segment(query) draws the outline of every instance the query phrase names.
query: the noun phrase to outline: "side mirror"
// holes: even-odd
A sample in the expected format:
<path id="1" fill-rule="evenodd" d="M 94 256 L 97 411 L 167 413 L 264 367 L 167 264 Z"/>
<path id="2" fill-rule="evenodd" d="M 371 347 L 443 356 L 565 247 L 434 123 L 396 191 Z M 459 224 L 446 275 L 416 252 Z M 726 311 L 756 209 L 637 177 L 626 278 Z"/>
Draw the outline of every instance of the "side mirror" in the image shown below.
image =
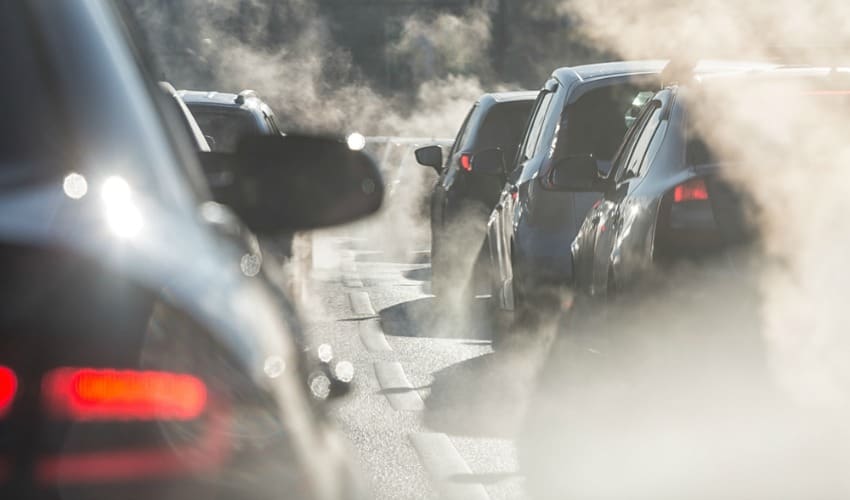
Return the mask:
<path id="1" fill-rule="evenodd" d="M 506 175 L 504 161 L 504 156 L 501 150 L 496 148 L 481 151 L 473 155 L 471 161 L 471 173 L 503 177 Z"/>
<path id="2" fill-rule="evenodd" d="M 418 163 L 422 165 L 434 168 L 438 173 L 442 171 L 443 159 L 442 150 L 440 146 L 434 145 L 419 148 L 415 150 L 415 156 Z"/>
<path id="3" fill-rule="evenodd" d="M 604 190 L 604 180 L 600 178 L 597 162 L 591 155 L 574 155 L 559 159 L 555 162 L 547 177 L 547 187 L 554 190 L 580 192 L 591 192 Z"/>
<path id="4" fill-rule="evenodd" d="M 249 228 L 260 234 L 312 229 L 345 223 L 376 212 L 381 207 L 383 196 L 383 185 L 377 166 L 369 156 L 361 151 L 351 150 L 342 139 L 291 135 L 247 136 L 241 139 L 235 153 L 201 152 L 200 158 L 216 201 L 229 206 Z"/>

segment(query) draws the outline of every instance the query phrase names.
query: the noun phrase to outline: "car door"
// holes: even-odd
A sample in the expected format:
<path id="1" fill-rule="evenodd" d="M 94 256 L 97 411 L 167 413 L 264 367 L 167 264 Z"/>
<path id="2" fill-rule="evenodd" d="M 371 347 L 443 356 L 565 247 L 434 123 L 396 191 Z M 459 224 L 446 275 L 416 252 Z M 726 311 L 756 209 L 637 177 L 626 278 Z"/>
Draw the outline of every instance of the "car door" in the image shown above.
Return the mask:
<path id="1" fill-rule="evenodd" d="M 638 121 L 614 173 L 614 186 L 606 195 L 598 206 L 594 215 L 595 219 L 595 244 L 592 269 L 591 295 L 604 295 L 616 288 L 619 260 L 615 248 L 621 236 L 628 235 L 629 226 L 633 221 L 634 212 L 631 208 L 633 204 L 635 191 L 645 177 L 646 170 L 647 153 L 662 122 L 663 102 L 657 97 L 647 103 Z"/>

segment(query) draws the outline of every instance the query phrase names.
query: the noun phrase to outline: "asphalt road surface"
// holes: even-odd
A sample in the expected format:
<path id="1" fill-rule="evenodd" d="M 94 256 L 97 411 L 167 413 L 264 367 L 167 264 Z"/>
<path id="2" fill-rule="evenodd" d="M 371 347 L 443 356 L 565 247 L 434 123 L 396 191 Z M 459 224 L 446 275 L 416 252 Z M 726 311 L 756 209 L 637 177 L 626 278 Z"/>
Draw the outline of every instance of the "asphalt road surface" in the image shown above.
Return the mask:
<path id="1" fill-rule="evenodd" d="M 514 440 L 521 418 L 529 371 L 503 358 L 502 351 L 494 353 L 490 342 L 493 316 L 487 300 L 481 297 L 456 309 L 430 295 L 428 251 L 406 251 L 393 256 L 370 248 L 366 240 L 326 234 L 314 237 L 314 269 L 306 306 L 307 333 L 310 344 L 330 343 L 338 359 L 350 359 L 357 369 L 352 393 L 333 406 L 333 414 L 351 444 L 377 499 L 443 498 L 472 500 L 525 498 L 523 476 L 519 471 Z"/>

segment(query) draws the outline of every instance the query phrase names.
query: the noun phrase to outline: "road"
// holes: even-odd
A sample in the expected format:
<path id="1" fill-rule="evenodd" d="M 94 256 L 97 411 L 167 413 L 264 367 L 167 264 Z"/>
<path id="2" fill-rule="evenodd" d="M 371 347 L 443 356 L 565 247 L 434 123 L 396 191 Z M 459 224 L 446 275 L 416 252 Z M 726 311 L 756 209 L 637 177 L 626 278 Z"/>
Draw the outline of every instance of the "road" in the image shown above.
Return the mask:
<path id="1" fill-rule="evenodd" d="M 357 369 L 352 393 L 332 407 L 333 415 L 352 445 L 377 499 L 435 498 L 476 500 L 526 498 L 513 438 L 520 424 L 528 370 L 514 367 L 491 348 L 492 315 L 486 299 L 475 299 L 472 304 L 454 312 L 429 294 L 429 268 L 427 251 L 408 251 L 394 257 L 370 248 L 365 240 L 336 235 L 317 235 L 314 241 L 314 270 L 306 308 L 308 340 L 314 345 L 330 343 L 338 359 L 350 359 Z"/>

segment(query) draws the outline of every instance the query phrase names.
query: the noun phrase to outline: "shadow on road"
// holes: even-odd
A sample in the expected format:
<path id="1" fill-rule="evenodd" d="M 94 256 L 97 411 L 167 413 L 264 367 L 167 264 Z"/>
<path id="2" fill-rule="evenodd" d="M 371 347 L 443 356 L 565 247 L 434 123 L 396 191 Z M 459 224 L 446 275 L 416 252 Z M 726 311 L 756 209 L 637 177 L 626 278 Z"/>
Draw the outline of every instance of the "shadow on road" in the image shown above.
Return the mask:
<path id="1" fill-rule="evenodd" d="M 425 400 L 424 422 L 429 428 L 450 434 L 471 436 L 512 437 L 517 433 L 524 417 L 528 400 L 538 383 L 538 371 L 549 350 L 556 327 L 554 317 L 540 318 L 525 317 L 517 320 L 496 351 L 452 365 L 434 373 L 429 397 Z"/>
<path id="2" fill-rule="evenodd" d="M 423 267 L 421 268 L 414 269 L 402 272 L 403 277 L 409 280 L 420 281 L 430 281 L 431 277 L 431 267 Z"/>
<path id="3" fill-rule="evenodd" d="M 494 329 L 498 326 L 495 321 L 489 304 L 489 299 L 471 299 L 466 306 L 442 301 L 435 297 L 425 297 L 386 308 L 379 312 L 383 331 L 386 335 L 409 337 L 440 338 L 450 338 L 470 340 L 488 340 L 492 338 Z"/>

